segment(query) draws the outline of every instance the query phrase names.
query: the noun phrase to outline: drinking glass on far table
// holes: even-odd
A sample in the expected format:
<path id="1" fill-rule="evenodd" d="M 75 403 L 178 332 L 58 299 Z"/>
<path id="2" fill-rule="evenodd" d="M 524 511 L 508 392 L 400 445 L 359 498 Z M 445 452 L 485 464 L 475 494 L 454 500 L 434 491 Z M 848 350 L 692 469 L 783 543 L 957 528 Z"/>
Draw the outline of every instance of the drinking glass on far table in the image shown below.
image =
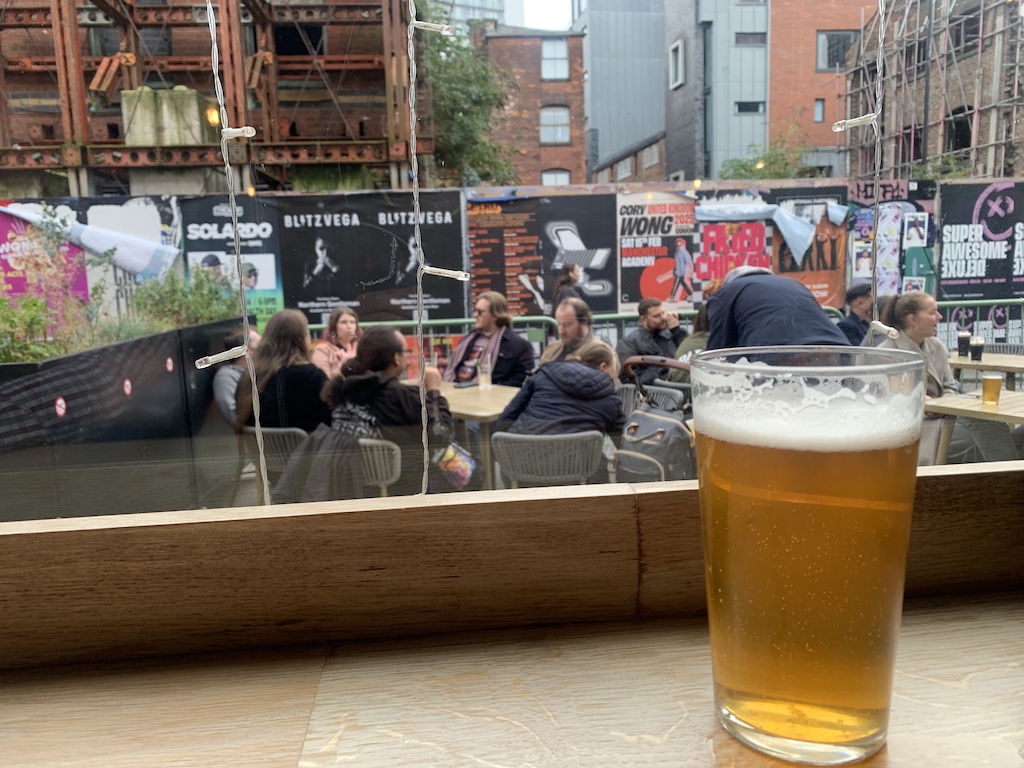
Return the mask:
<path id="1" fill-rule="evenodd" d="M 480 390 L 487 390 L 492 388 L 492 374 L 490 358 L 485 355 L 481 355 L 478 360 L 478 381 Z"/>
<path id="2" fill-rule="evenodd" d="M 982 376 L 982 400 L 983 404 L 992 405 L 998 405 L 1003 382 L 1003 377 L 1001 373 L 995 372 L 985 372 Z"/>
<path id="3" fill-rule="evenodd" d="M 690 360 L 715 703 L 720 722 L 735 737 L 755 749 L 786 760 L 818 765 L 836 765 L 863 759 L 878 750 L 886 739 L 924 400 L 923 364 L 919 355 L 901 350 L 825 347 L 769 347 L 706 351 Z"/>

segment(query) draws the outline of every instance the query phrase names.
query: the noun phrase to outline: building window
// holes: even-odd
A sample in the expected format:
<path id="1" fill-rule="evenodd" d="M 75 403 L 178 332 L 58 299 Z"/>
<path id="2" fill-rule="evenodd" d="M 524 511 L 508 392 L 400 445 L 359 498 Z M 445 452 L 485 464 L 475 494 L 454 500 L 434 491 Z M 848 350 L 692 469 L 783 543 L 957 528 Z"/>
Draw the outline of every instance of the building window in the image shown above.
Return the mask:
<path id="1" fill-rule="evenodd" d="M 683 42 L 682 40 L 677 40 L 670 46 L 669 53 L 669 83 L 670 89 L 675 89 L 683 85 L 685 81 L 685 68 Z"/>
<path id="2" fill-rule="evenodd" d="M 968 149 L 972 146 L 972 117 L 973 107 L 965 106 L 952 111 L 946 121 L 945 128 L 945 151 L 954 152 L 959 150 Z"/>
<path id="3" fill-rule="evenodd" d="M 286 55 L 309 56 L 311 47 L 313 53 L 320 54 L 326 54 L 326 41 L 324 33 L 324 27 L 317 25 L 304 25 L 286 26 L 275 26 L 273 31 L 274 35 L 275 51 L 278 56 Z M 308 39 L 309 47 L 305 44 Z"/>
<path id="4" fill-rule="evenodd" d="M 567 40 L 542 40 L 542 80 L 569 80 L 568 44 Z"/>
<path id="5" fill-rule="evenodd" d="M 825 118 L 825 99 L 815 99 L 814 104 L 814 122 L 824 122 Z"/>
<path id="6" fill-rule="evenodd" d="M 540 109 L 540 143 L 545 144 L 568 144 L 570 140 L 570 111 L 568 107 L 545 107 Z"/>
<path id="7" fill-rule="evenodd" d="M 741 101 L 735 103 L 735 110 L 737 114 L 763 114 L 765 111 L 765 102 L 761 101 Z"/>
<path id="8" fill-rule="evenodd" d="M 839 69 L 845 69 L 846 65 L 847 52 L 856 39 L 856 33 L 851 31 L 817 32 L 817 71 L 833 71 Z"/>
<path id="9" fill-rule="evenodd" d="M 659 145 L 655 144 L 642 149 L 642 164 L 644 169 L 649 168 L 657 164 L 660 160 L 660 152 Z"/>
<path id="10" fill-rule="evenodd" d="M 949 27 L 950 47 L 952 51 L 958 53 L 974 47 L 980 36 L 981 14 L 980 7 L 976 7 L 949 17 Z"/>
<path id="11" fill-rule="evenodd" d="M 767 43 L 767 32 L 737 32 L 735 35 L 735 44 L 738 46 L 765 46 Z"/>
<path id="12" fill-rule="evenodd" d="M 633 157 L 628 157 L 621 160 L 616 163 L 616 181 L 621 181 L 627 179 L 633 175 Z"/>
<path id="13" fill-rule="evenodd" d="M 686 180 L 686 176 L 684 171 L 675 171 L 668 175 L 669 181 L 682 182 Z"/>
<path id="14" fill-rule="evenodd" d="M 900 162 L 904 165 L 923 161 L 924 158 L 923 147 L 921 143 L 922 125 L 915 126 L 904 126 L 900 138 Z"/>
<path id="15" fill-rule="evenodd" d="M 541 175 L 541 184 L 546 186 L 551 185 L 567 185 L 571 183 L 570 173 L 568 170 L 556 169 L 543 171 Z"/>
<path id="16" fill-rule="evenodd" d="M 610 168 L 605 168 L 596 173 L 596 183 L 601 184 L 605 184 L 609 183 L 610 179 Z"/>

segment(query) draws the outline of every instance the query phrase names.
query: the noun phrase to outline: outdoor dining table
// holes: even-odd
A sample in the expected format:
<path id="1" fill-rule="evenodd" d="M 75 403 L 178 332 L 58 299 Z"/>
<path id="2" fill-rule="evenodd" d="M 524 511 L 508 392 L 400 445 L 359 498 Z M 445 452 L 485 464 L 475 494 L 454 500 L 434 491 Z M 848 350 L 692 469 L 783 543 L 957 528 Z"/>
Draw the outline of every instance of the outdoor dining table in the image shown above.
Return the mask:
<path id="1" fill-rule="evenodd" d="M 493 468 L 490 440 L 491 425 L 497 420 L 519 390 L 517 387 L 495 385 L 488 389 L 482 389 L 478 386 L 466 387 L 456 387 L 452 382 L 442 382 L 441 392 L 448 402 L 449 409 L 453 417 L 462 420 L 462 440 L 468 444 L 468 435 L 465 429 L 465 422 L 474 421 L 480 424 L 480 445 L 481 459 L 484 465 L 485 476 L 483 490 L 494 489 Z"/>
<path id="2" fill-rule="evenodd" d="M 955 377 L 960 381 L 963 370 L 970 370 L 978 372 L 992 371 L 1006 373 L 1006 390 L 1015 391 L 1016 374 L 1024 374 L 1024 355 L 1006 354 L 983 352 L 981 360 L 976 361 L 968 357 L 961 357 L 954 352 L 949 359 L 949 363 L 954 372 Z"/>
<path id="3" fill-rule="evenodd" d="M 1024 392 L 1007 391 L 1003 390 L 998 405 L 991 405 L 983 403 L 979 393 L 945 395 L 939 398 L 927 400 L 925 404 L 925 412 L 944 416 L 935 463 L 946 464 L 956 417 L 960 416 L 1004 423 L 1008 425 L 1024 425 Z"/>

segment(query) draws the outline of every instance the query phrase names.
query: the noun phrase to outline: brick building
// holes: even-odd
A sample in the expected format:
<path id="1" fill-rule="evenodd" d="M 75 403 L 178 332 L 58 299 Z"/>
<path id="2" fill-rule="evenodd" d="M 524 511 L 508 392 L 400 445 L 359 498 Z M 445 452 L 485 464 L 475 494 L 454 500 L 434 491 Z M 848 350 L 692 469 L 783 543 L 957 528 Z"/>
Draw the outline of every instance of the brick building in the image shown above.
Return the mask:
<path id="1" fill-rule="evenodd" d="M 877 0 L 861 0 L 808 3 L 804 0 L 773 0 L 770 4 L 769 69 L 771 76 L 767 108 L 769 137 L 781 135 L 791 127 L 811 149 L 803 159 L 807 165 L 816 166 L 827 176 L 843 175 L 846 171 L 843 159 L 845 140 L 843 134 L 832 133 L 831 124 L 846 117 L 846 55 L 859 45 L 861 28 L 878 6 Z"/>
<path id="2" fill-rule="evenodd" d="M 484 51 L 491 62 L 505 74 L 510 83 L 508 105 L 493 121 L 492 139 L 498 144 L 512 148 L 514 167 L 521 185 L 581 184 L 586 182 L 584 83 L 582 51 L 584 34 L 580 32 L 525 29 L 487 22 L 473 25 L 472 43 Z"/>
<path id="3" fill-rule="evenodd" d="M 14 196 L 224 192 L 224 172 L 211 63 L 211 41 L 205 6 L 182 0 L 139 0 L 130 4 L 100 0 L 9 0 L 0 10 L 0 169 L 6 194 Z M 403 0 L 368 0 L 357 5 L 340 0 L 276 3 L 265 0 L 217 1 L 219 59 L 229 125 L 252 125 L 258 133 L 251 141 L 232 141 L 229 151 L 237 182 L 275 189 L 310 188 L 319 177 L 357 176 L 361 186 L 408 187 L 409 137 L 407 26 L 409 4 Z M 419 132 L 417 152 L 428 155 L 434 150 L 429 124 Z"/>
<path id="4" fill-rule="evenodd" d="M 1024 74 L 1024 21 L 1019 4 L 972 2 L 935 5 L 934 18 L 928 19 L 929 0 L 901 0 L 894 6 L 884 38 L 883 108 L 880 124 L 882 139 L 881 173 L 888 178 L 955 176 L 1005 177 L 1020 173 L 1024 166 L 1018 159 L 1024 134 L 1017 134 Z M 873 113 L 875 101 L 879 20 L 875 15 L 863 30 L 862 43 L 850 58 L 848 111 L 851 116 Z M 850 178 L 866 178 L 874 172 L 875 140 L 871 127 L 848 130 Z"/>
<path id="5" fill-rule="evenodd" d="M 613 183 L 640 183 L 666 180 L 665 154 L 666 150 L 666 136 L 664 131 L 622 151 L 594 169 L 593 181 L 600 184 Z"/>

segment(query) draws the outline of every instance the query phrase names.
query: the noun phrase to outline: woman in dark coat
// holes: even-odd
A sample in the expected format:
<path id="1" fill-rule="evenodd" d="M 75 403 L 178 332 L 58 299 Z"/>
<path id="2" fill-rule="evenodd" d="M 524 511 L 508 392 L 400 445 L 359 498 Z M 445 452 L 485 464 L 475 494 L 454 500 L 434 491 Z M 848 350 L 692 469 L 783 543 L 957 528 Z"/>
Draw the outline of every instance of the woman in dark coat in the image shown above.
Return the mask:
<path id="1" fill-rule="evenodd" d="M 390 489 L 388 493 L 409 494 L 421 491 L 422 461 L 421 402 L 418 388 L 401 382 L 398 377 L 405 372 L 409 350 L 403 335 L 392 327 L 377 326 L 365 331 L 360 338 L 355 357 L 343 366 L 341 375 L 331 378 L 323 388 L 323 397 L 332 410 L 332 428 L 359 438 L 380 438 L 395 442 L 402 450 L 402 476 Z M 423 370 L 427 402 L 428 440 L 431 453 L 447 446 L 451 438 L 452 420 L 447 402 L 440 392 L 441 376 L 436 368 L 428 366 Z"/>
<path id="2" fill-rule="evenodd" d="M 596 430 L 616 437 L 620 435 L 625 421 L 621 400 L 615 390 L 614 378 L 617 374 L 618 362 L 614 350 L 603 341 L 595 340 L 583 345 L 574 353 L 564 360 L 547 363 L 529 378 L 504 411 L 499 421 L 499 427 L 513 433 L 530 434 L 562 434 Z"/>

